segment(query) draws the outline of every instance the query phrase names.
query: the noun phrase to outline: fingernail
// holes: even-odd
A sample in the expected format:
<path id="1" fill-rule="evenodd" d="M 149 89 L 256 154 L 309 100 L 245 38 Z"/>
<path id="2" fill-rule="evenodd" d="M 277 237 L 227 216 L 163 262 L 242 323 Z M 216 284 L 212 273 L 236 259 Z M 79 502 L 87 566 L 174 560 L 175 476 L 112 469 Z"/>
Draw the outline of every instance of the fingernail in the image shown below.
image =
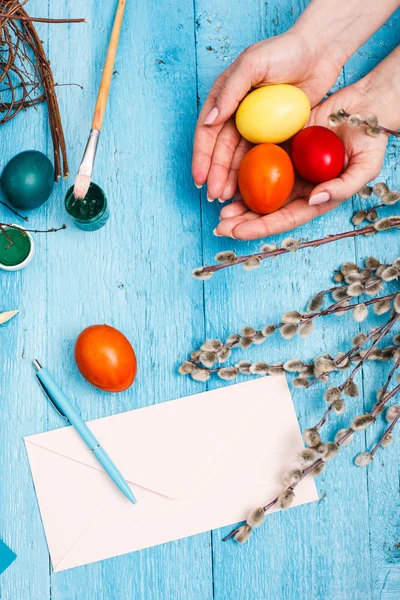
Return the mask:
<path id="1" fill-rule="evenodd" d="M 215 199 L 210 197 L 207 193 L 207 198 L 208 202 L 214 202 Z"/>
<path id="2" fill-rule="evenodd" d="M 310 197 L 309 201 L 309 205 L 316 205 L 324 203 L 329 201 L 330 199 L 330 194 L 327 192 L 320 192 Z"/>
<path id="3" fill-rule="evenodd" d="M 219 111 L 217 107 L 214 107 L 207 116 L 204 121 L 204 124 L 207 125 L 211 125 L 216 119 L 218 115 Z"/>
<path id="4" fill-rule="evenodd" d="M 217 232 L 217 228 L 216 227 L 213 231 L 213 235 L 217 237 L 221 237 L 221 235 Z"/>
<path id="5" fill-rule="evenodd" d="M 218 198 L 218 202 L 220 203 L 224 203 L 226 201 L 220 198 Z"/>
<path id="6" fill-rule="evenodd" d="M 193 183 L 195 183 L 195 187 L 198 189 L 201 189 L 203 186 L 203 184 L 200 185 L 195 182 Z"/>
<path id="7" fill-rule="evenodd" d="M 231 238 L 236 239 L 237 239 L 233 234 L 232 232 L 230 235 Z"/>

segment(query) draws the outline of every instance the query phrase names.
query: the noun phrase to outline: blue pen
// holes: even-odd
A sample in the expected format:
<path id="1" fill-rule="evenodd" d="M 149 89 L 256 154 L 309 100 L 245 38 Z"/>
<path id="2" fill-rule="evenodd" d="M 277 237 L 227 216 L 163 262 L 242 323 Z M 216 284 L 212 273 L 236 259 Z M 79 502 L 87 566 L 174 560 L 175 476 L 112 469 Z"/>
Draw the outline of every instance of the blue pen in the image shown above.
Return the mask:
<path id="1" fill-rule="evenodd" d="M 61 389 L 54 380 L 47 369 L 42 367 L 38 361 L 34 359 L 33 363 L 37 371 L 36 375 L 41 386 L 45 394 L 61 416 L 71 423 L 78 433 L 97 459 L 106 472 L 123 494 L 135 505 L 136 499 L 122 475 L 86 424 Z"/>

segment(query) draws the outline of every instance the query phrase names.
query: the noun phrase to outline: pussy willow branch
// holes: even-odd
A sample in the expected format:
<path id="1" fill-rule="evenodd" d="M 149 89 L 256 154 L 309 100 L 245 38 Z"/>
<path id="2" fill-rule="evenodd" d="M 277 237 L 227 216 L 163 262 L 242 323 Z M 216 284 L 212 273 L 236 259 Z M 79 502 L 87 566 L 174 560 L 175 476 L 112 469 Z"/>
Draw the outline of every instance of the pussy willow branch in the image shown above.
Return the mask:
<path id="1" fill-rule="evenodd" d="M 392 431 L 395 427 L 397 423 L 400 418 L 400 412 L 399 412 L 390 425 L 383 433 L 376 444 L 372 449 L 370 452 L 371 456 L 374 456 L 377 451 L 379 448 L 382 442 Z"/>
<path id="2" fill-rule="evenodd" d="M 390 399 L 400 391 L 400 384 L 393 389 L 384 396 L 382 396 L 378 403 L 376 403 L 371 411 L 371 416 L 375 417 L 380 411 L 387 403 Z"/>
<path id="3" fill-rule="evenodd" d="M 375 127 L 380 131 L 383 133 L 397 137 L 400 137 L 400 132 L 377 124 Z M 347 119 L 352 116 L 351 113 L 349 113 L 343 109 L 340 109 L 340 111 L 346 119 Z M 361 124 L 368 126 L 370 126 L 370 124 L 367 120 L 363 119 L 361 119 Z"/>
<path id="4" fill-rule="evenodd" d="M 337 302 L 333 303 L 326 308 L 318 312 L 304 314 L 298 325 L 302 325 L 317 318 L 334 314 L 340 312 L 340 313 L 352 310 L 361 305 L 371 305 L 383 299 L 389 299 L 395 297 L 396 293 L 379 298 L 375 298 L 368 301 L 345 305 L 352 298 L 347 297 Z M 365 288 L 367 290 L 378 282 L 377 278 L 371 281 L 366 283 Z M 285 323 L 281 322 L 275 326 L 277 329 L 282 327 Z M 332 288 L 328 291 L 330 292 L 339 288 Z"/>
<path id="5" fill-rule="evenodd" d="M 390 318 L 388 322 L 379 328 L 379 333 L 373 343 L 367 351 L 360 361 L 353 370 L 352 372 L 347 378 L 339 387 L 343 390 L 347 382 L 352 380 L 361 367 L 364 361 L 363 359 L 367 359 L 376 347 L 379 341 L 385 337 L 388 334 L 400 317 L 398 313 Z M 373 333 L 373 335 L 376 335 L 376 329 Z"/>
<path id="6" fill-rule="evenodd" d="M 400 192 L 395 191 L 390 189 L 385 182 L 378 182 L 373 185 L 366 185 L 358 191 L 358 195 L 364 200 L 369 199 L 373 194 L 381 199 L 381 203 L 375 205 L 370 207 L 364 206 L 353 214 L 352 223 L 356 226 L 361 225 L 364 221 L 375 222 L 379 219 L 378 210 L 385 207 L 394 207 L 400 200 Z"/>
<path id="7" fill-rule="evenodd" d="M 302 479 L 324 462 L 322 459 L 318 459 L 314 464 L 306 468 L 302 472 Z M 272 507 L 276 505 L 279 499 L 279 495 L 263 507 L 264 513 L 271 509 Z M 235 535 L 239 531 L 239 527 L 233 530 L 221 540 L 224 542 L 226 541 Z M 298 482 L 294 483 L 286 489 L 293 491 L 302 480 Z"/>
<path id="8" fill-rule="evenodd" d="M 319 458 L 313 462 L 313 463 L 302 470 L 302 476 L 300 480 L 287 487 L 285 491 L 289 490 L 293 491 L 306 476 L 314 471 L 319 467 L 323 465 L 324 461 L 323 458 Z M 372 411 L 370 414 L 373 418 L 377 414 L 379 409 L 387 404 L 390 399 L 400 391 L 400 383 L 393 390 L 382 397 L 379 403 L 379 408 Z M 337 438 L 336 443 L 338 447 L 341 447 L 356 431 L 350 427 L 347 431 Z M 265 513 L 277 503 L 280 497 L 278 496 L 262 508 Z M 226 541 L 237 534 L 239 531 L 240 527 L 237 527 L 226 536 L 224 537 L 222 541 Z"/>
<path id="9" fill-rule="evenodd" d="M 382 300 L 388 299 L 386 300 L 392 299 L 396 296 L 398 292 L 383 296 L 374 298 L 370 300 L 353 304 L 344 305 L 349 301 L 349 298 L 344 298 L 344 299 L 332 304 L 325 309 L 319 312 L 309 314 L 298 324 L 300 325 L 319 317 L 350 311 L 362 305 L 368 306 L 376 303 Z M 278 328 L 283 326 L 283 323 L 279 323 L 276 327 Z M 370 287 L 377 282 L 373 281 Z M 368 283 L 365 287 L 368 289 Z"/>
<path id="10" fill-rule="evenodd" d="M 397 394 L 400 390 L 400 384 L 395 387 L 392 391 L 383 396 L 379 402 L 376 406 L 370 413 L 371 417 L 376 417 L 379 411 L 386 405 L 389 400 Z M 349 428 L 350 429 L 337 440 L 337 445 L 342 446 L 355 432 L 353 429 Z"/>
<path id="11" fill-rule="evenodd" d="M 348 377 L 338 387 L 343 392 L 345 386 L 348 381 L 353 380 L 356 374 L 371 354 L 378 344 L 391 330 L 396 322 L 400 318 L 400 314 L 397 314 L 381 327 L 381 331 L 365 354 L 361 358 Z M 327 421 L 333 409 L 334 404 L 333 403 L 328 406 L 320 420 L 314 427 L 318 432 Z M 362 343 L 357 345 L 362 348 L 366 341 L 376 334 L 376 331 L 372 331 Z M 390 378 L 388 378 L 388 386 L 389 384 Z M 340 360 L 344 360 L 345 356 Z"/>
<path id="12" fill-rule="evenodd" d="M 400 132 L 379 125 L 377 116 L 374 114 L 370 114 L 364 119 L 359 115 L 350 113 L 342 108 L 328 116 L 328 122 L 331 127 L 336 127 L 345 122 L 352 128 L 358 128 L 362 125 L 367 126 L 366 133 L 372 137 L 377 137 L 380 133 L 384 133 L 390 136 L 400 137 Z"/>
<path id="13" fill-rule="evenodd" d="M 347 370 L 354 363 L 358 364 L 363 357 L 358 354 L 354 347 L 344 355 L 339 355 L 338 359 L 333 361 L 338 367 L 335 371 L 323 372 L 307 383 L 309 384 L 303 388 L 308 389 L 317 383 L 321 382 L 326 383 L 330 375 L 340 370 L 341 371 Z M 390 345 L 382 348 L 381 352 L 388 352 L 388 357 L 384 359 L 369 355 L 367 360 L 372 361 L 389 361 L 400 347 L 397 345 Z M 234 368 L 236 365 L 228 365 L 221 367 L 207 368 L 196 363 L 196 369 L 214 374 L 221 370 Z M 285 372 L 292 374 L 297 374 L 300 376 L 311 377 L 311 375 L 304 376 L 304 369 L 295 370 L 286 368 L 285 363 L 281 365 L 282 373 Z M 259 375 L 264 376 L 264 373 L 251 372 L 245 373 L 239 371 L 238 375 Z M 347 358 L 351 360 L 350 364 L 345 367 L 339 365 Z M 371 338 L 381 329 L 379 328 L 371 331 Z M 314 367 L 313 363 L 303 363 L 304 367 Z M 254 364 L 257 365 L 261 361 L 257 361 L 254 363 L 249 363 L 250 365 Z M 274 376 L 271 372 L 269 375 Z M 317 356 L 314 360 L 318 360 Z"/>
<path id="14" fill-rule="evenodd" d="M 400 277 L 400 258 L 395 258 L 391 264 L 383 263 L 373 256 L 366 258 L 364 267 L 346 261 L 340 269 L 334 272 L 334 281 L 345 284 L 321 291 L 314 295 L 308 303 L 307 312 L 291 311 L 284 313 L 278 325 L 268 324 L 259 331 L 251 327 L 245 327 L 241 333 L 231 334 L 224 343 L 218 339 L 206 339 L 198 350 L 192 352 L 189 360 L 184 361 L 177 369 L 182 376 L 188 375 L 196 381 L 206 382 L 214 372 L 223 380 L 232 380 L 241 375 L 273 375 L 285 372 L 296 372 L 300 375 L 293 380 L 293 387 L 307 388 L 319 381 L 327 381 L 331 372 L 347 369 L 351 365 L 343 362 L 351 355 L 351 362 L 358 362 L 363 355 L 356 356 L 361 344 L 352 349 L 345 355 L 338 353 L 335 359 L 329 355 L 316 357 L 310 365 L 298 359 L 291 359 L 283 364 L 279 362 L 270 364 L 264 360 L 253 362 L 243 360 L 233 365 L 226 364 L 234 348 L 248 348 L 254 344 L 262 344 L 279 329 L 284 339 L 290 339 L 299 333 L 303 338 L 311 334 L 314 329 L 309 327 L 313 319 L 330 314 L 341 314 L 350 310 L 358 323 L 366 319 L 370 305 L 375 305 L 374 312 L 379 315 L 386 313 L 390 310 L 392 303 L 396 312 L 400 312 L 400 292 L 394 293 L 353 304 L 348 304 L 352 299 L 363 294 L 376 295 L 386 283 Z M 374 354 L 368 353 L 368 360 L 390 360 L 395 353 L 398 343 L 394 337 L 394 346 L 378 350 Z M 322 310 L 324 296 L 331 293 L 336 302 Z M 233 253 L 230 251 L 217 254 L 216 260 L 231 260 Z M 380 333 L 383 327 L 374 330 L 367 339 Z M 275 244 L 269 244 L 265 250 L 276 249 Z M 380 225 L 387 226 L 384 220 Z M 335 411 L 340 409 L 335 404 Z"/>
<path id="15" fill-rule="evenodd" d="M 318 459 L 316 462 L 302 470 L 303 479 L 305 477 L 319 466 L 324 462 L 323 459 Z M 271 508 L 277 502 L 278 498 L 276 498 L 276 499 L 263 507 L 265 512 Z M 295 489 L 300 482 L 301 481 L 291 484 L 293 485 L 288 486 L 288 489 L 293 490 Z"/>
<path id="16" fill-rule="evenodd" d="M 387 322 L 376 329 L 372 329 L 366 337 L 360 342 L 353 347 L 346 353 L 338 359 L 339 360 L 334 361 L 337 367 L 340 367 L 341 363 L 345 362 L 348 358 L 351 360 L 354 355 L 364 346 L 366 342 L 379 333 L 386 327 Z M 321 374 L 309 383 L 308 387 L 310 387 L 319 381 L 324 379 L 324 375 L 325 376 L 330 374 L 326 372 Z M 363 357 L 360 357 L 360 361 L 365 362 L 371 354 L 373 348 L 371 347 L 367 357 L 365 354 Z M 385 297 L 374 299 L 377 301 L 384 299 L 393 298 L 398 294 L 392 294 Z"/>
<path id="17" fill-rule="evenodd" d="M 213 273 L 232 266 L 246 262 L 249 258 L 257 258 L 261 261 L 270 258 L 276 257 L 291 252 L 291 250 L 283 248 L 279 248 L 268 252 L 261 252 L 243 256 L 237 256 L 234 262 L 230 262 L 207 266 L 195 269 L 196 275 Z M 361 235 L 369 234 L 378 232 L 375 225 L 369 225 L 361 229 L 348 231 L 341 233 L 328 235 L 323 238 L 300 243 L 297 249 L 313 248 L 328 244 L 343 239 L 354 238 Z M 392 216 L 387 218 L 390 223 L 390 227 L 398 227 L 400 224 L 400 217 Z"/>
<path id="18" fill-rule="evenodd" d="M 353 310 L 360 306 L 370 306 L 386 300 L 391 301 L 397 296 L 399 292 L 395 292 L 387 295 L 374 298 L 367 301 L 350 304 L 347 307 L 342 305 L 348 300 L 345 299 L 331 305 L 326 309 L 309 315 L 310 319 L 315 319 L 321 317 Z M 365 342 L 378 333 L 386 325 L 382 325 L 377 329 L 372 330 L 365 340 L 351 349 L 337 361 L 339 365 L 356 352 L 363 346 Z M 200 366 L 201 362 L 196 358 L 186 362 L 192 362 L 198 368 L 213 373 L 217 373 L 223 367 L 219 366 L 214 368 L 205 368 Z M 320 375 L 310 382 L 308 387 L 323 379 L 326 373 L 321 373 Z M 234 347 L 230 342 L 225 342 L 224 347 L 230 348 Z M 279 323 L 276 327 L 277 329 L 283 326 L 283 323 Z M 300 321 L 300 326 L 304 321 Z M 238 343 L 236 347 L 241 347 Z"/>
<path id="19" fill-rule="evenodd" d="M 381 393 L 381 397 L 385 395 L 387 391 L 391 381 L 400 365 L 400 353 L 391 371 L 390 372 L 386 382 L 383 387 Z M 376 404 L 378 404 L 380 400 L 378 400 Z M 373 410 L 374 410 L 376 405 L 374 405 Z"/>
<path id="20" fill-rule="evenodd" d="M 354 304 L 350 304 L 343 306 L 345 302 L 350 300 L 352 298 L 346 298 L 331 305 L 319 313 L 312 313 L 307 317 L 312 319 L 318 317 L 322 316 L 326 316 L 340 312 L 340 313 L 349 311 L 361 305 L 371 305 L 381 300 L 394 298 L 398 292 L 383 296 L 374 298 L 363 302 L 359 302 Z M 365 287 L 368 289 L 368 283 Z M 376 284 L 376 281 L 372 282 Z"/>
<path id="21" fill-rule="evenodd" d="M 302 317 L 298 324 L 300 326 L 307 322 L 323 316 L 325 316 L 339 312 L 345 312 L 351 310 L 363 304 L 367 306 L 375 303 L 380 300 L 393 298 L 396 294 L 393 294 L 386 296 L 370 300 L 370 301 L 361 302 L 344 306 L 352 297 L 346 297 L 342 300 L 333 303 L 321 311 L 311 312 L 312 313 L 307 312 L 303 313 Z M 336 286 L 319 292 L 318 295 L 322 296 L 337 290 L 345 286 Z M 365 289 L 367 290 L 378 282 L 380 278 L 375 278 L 366 282 Z M 282 328 L 285 323 L 282 321 L 275 325 L 276 330 Z M 363 268 L 362 270 L 368 270 L 372 274 L 376 269 Z M 226 343 L 224 346 L 233 347 Z M 384 282 L 381 279 L 382 285 Z M 361 268 L 357 269 L 361 271 Z"/>

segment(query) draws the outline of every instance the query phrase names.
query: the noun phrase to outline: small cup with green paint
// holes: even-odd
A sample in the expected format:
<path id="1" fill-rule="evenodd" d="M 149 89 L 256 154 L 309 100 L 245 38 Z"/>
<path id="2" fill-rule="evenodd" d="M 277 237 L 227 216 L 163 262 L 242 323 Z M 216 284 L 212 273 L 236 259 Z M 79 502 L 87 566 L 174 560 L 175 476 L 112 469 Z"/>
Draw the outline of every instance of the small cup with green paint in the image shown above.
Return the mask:
<path id="1" fill-rule="evenodd" d="M 16 271 L 25 268 L 31 261 L 34 255 L 34 242 L 32 236 L 24 228 L 17 226 L 4 226 L 0 233 L 0 269 L 7 271 Z"/>
<path id="2" fill-rule="evenodd" d="M 103 190 L 95 183 L 91 183 L 87 194 L 83 200 L 75 198 L 74 193 L 74 185 L 67 192 L 65 198 L 65 207 L 67 212 L 77 227 L 86 231 L 95 231 L 103 227 L 109 219 L 109 210 L 106 196 Z"/>

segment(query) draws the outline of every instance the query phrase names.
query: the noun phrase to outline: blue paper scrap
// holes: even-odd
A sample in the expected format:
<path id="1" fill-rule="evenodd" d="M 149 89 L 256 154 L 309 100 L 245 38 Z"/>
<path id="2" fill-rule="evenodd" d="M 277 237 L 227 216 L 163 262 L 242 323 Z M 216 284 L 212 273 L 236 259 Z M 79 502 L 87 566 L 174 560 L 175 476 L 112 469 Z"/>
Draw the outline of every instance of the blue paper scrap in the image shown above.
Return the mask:
<path id="1" fill-rule="evenodd" d="M 12 563 L 16 558 L 16 554 L 2 541 L 0 539 L 0 574 L 4 572 Z"/>

